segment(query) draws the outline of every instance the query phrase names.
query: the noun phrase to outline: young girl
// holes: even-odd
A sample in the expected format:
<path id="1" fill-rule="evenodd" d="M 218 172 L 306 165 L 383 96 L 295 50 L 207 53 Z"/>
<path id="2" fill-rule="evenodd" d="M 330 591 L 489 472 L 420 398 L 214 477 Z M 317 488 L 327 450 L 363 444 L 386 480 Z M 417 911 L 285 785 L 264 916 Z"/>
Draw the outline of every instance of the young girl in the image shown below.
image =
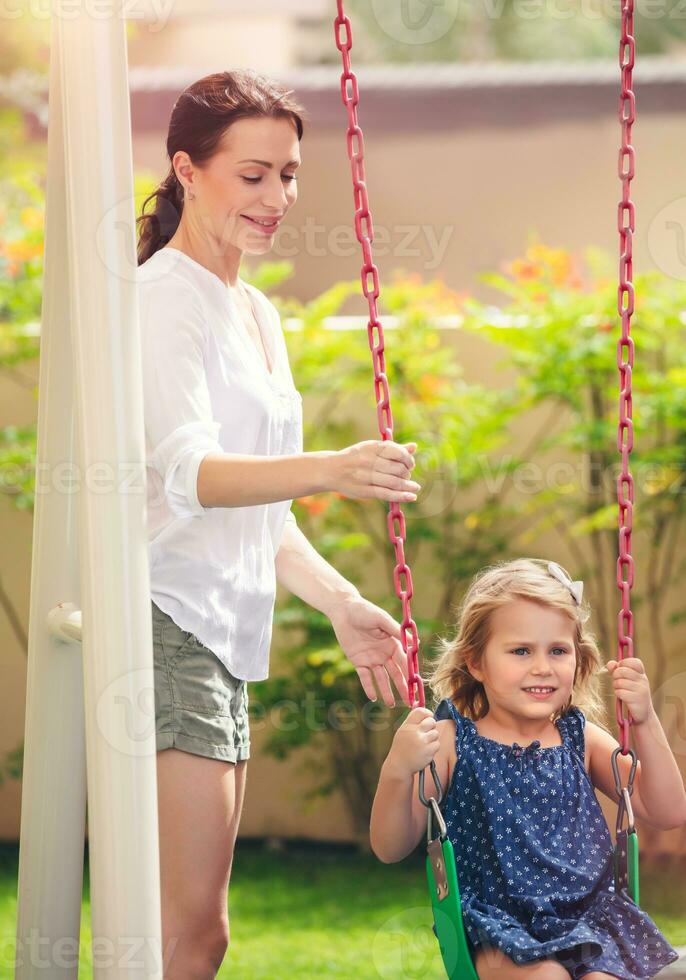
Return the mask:
<path id="1" fill-rule="evenodd" d="M 441 808 L 455 851 L 466 935 L 479 980 L 518 978 L 648 978 L 679 957 L 651 920 L 625 893 L 614 890 L 611 838 L 593 787 L 617 802 L 610 756 L 619 743 L 598 722 L 605 721 L 597 684 L 601 658 L 593 636 L 584 626 L 591 612 L 582 602 L 582 582 L 573 582 L 559 565 L 534 558 L 497 563 L 475 577 L 461 605 L 457 636 L 451 641 L 442 640 L 442 653 L 429 682 L 439 702 L 435 714 L 423 707 L 412 710 L 396 733 L 382 772 L 372 811 L 370 844 L 382 862 L 397 862 L 410 853 L 426 833 L 427 813 L 417 796 L 418 773 L 434 761 L 445 793 Z M 641 660 L 633 657 L 608 663 L 616 694 L 633 714 L 633 746 L 639 758 L 631 800 L 635 816 L 658 829 L 674 829 L 686 824 L 686 794 L 683 781 L 652 704 L 648 680 Z M 630 756 L 618 755 L 623 786 L 627 784 Z M 426 772 L 426 793 L 433 792 L 433 779 Z"/>

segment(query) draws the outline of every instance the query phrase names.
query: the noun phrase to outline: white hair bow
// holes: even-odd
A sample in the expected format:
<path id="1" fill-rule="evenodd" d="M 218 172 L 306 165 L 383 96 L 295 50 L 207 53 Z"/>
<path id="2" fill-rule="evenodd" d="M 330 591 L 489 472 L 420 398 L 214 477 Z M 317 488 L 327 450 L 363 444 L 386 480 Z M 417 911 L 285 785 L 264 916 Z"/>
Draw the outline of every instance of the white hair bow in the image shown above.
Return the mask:
<path id="1" fill-rule="evenodd" d="M 556 562 L 548 562 L 547 567 L 549 572 L 564 585 L 568 588 L 577 604 L 581 604 L 583 593 L 583 580 L 573 581 Z"/>

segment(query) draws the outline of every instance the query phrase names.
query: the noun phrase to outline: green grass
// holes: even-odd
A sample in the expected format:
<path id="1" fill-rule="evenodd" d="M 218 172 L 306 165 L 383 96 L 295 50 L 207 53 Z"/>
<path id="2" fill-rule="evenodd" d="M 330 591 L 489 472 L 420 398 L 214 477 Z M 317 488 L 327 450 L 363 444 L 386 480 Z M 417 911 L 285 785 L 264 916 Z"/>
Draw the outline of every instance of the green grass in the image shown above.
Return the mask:
<path id="1" fill-rule="evenodd" d="M 295 975 L 301 980 L 328 977 L 374 980 L 381 978 L 432 980 L 444 977 L 433 933 L 425 888 L 423 861 L 420 852 L 400 865 L 387 866 L 343 848 L 296 846 L 272 855 L 259 845 L 240 841 L 235 860 L 230 896 L 232 943 L 218 977 L 262 980 Z M 684 910 L 683 869 L 675 865 L 662 873 L 644 866 L 641 873 L 641 904 L 674 947 L 686 944 L 686 914 Z M 4 980 L 13 976 L 17 865 L 17 847 L 0 844 L 0 977 Z M 80 980 L 91 978 L 90 915 L 86 874 L 82 915 Z"/>

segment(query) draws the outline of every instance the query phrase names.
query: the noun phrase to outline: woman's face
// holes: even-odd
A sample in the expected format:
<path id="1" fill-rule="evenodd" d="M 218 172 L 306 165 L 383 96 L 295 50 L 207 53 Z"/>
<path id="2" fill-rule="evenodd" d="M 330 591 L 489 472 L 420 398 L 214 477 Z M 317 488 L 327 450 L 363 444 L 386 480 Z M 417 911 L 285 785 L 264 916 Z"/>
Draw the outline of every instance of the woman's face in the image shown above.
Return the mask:
<path id="1" fill-rule="evenodd" d="M 469 668 L 472 675 L 484 685 L 490 705 L 495 703 L 512 714 L 532 718 L 545 718 L 564 705 L 572 692 L 576 665 L 576 654 L 574 642 L 575 625 L 563 612 L 526 599 L 515 599 L 491 613 L 491 633 L 480 667 Z M 549 696 L 539 699 L 526 692 L 525 687 L 551 687 L 555 689 Z"/>
<path id="2" fill-rule="evenodd" d="M 284 118 L 251 118 L 238 120 L 223 135 L 218 150 L 205 165 L 194 165 L 186 153 L 179 151 L 174 158 L 175 168 L 195 195 L 195 200 L 185 199 L 184 218 L 190 222 L 194 232 L 208 236 L 222 255 L 231 245 L 243 253 L 262 254 L 270 249 L 281 221 L 297 199 L 296 170 L 300 163 L 299 142 L 294 123 Z M 262 226 L 252 219 L 269 223 Z"/>

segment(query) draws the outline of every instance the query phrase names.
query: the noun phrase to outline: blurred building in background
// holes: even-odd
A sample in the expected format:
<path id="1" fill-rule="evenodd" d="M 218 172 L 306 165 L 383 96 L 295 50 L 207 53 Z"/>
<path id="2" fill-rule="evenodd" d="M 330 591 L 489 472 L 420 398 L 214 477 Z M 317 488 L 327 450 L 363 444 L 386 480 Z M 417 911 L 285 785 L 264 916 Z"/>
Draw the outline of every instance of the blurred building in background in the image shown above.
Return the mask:
<path id="1" fill-rule="evenodd" d="M 145 14 L 145 19 L 130 21 L 132 28 L 129 49 L 130 65 L 162 66 L 167 67 L 177 64 L 196 69 L 202 74 L 231 67 L 250 67 L 263 72 L 275 72 L 305 63 L 318 46 L 320 24 L 332 10 L 331 23 L 335 14 L 335 5 L 328 0 L 230 0 L 173 0 L 166 15 L 162 1 L 142 0 L 135 5 L 136 14 Z"/>

